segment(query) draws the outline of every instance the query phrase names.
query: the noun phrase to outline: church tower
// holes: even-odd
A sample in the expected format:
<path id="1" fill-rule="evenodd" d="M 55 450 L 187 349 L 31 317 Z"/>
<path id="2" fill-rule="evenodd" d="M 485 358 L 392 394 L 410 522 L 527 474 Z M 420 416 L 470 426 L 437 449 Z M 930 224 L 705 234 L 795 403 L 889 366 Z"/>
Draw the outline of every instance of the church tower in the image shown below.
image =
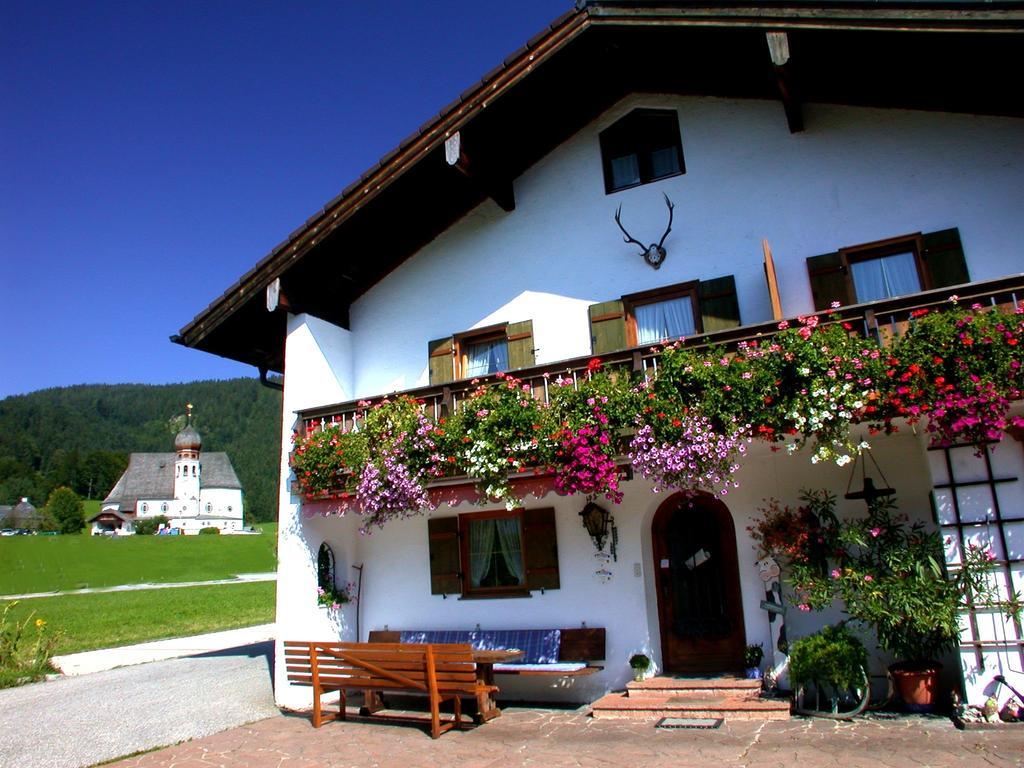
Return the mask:
<path id="1" fill-rule="evenodd" d="M 199 434 L 192 426 L 192 404 L 186 406 L 187 416 L 186 426 L 175 436 L 175 448 L 176 452 L 174 486 L 174 499 L 189 502 L 190 511 L 194 514 L 198 509 L 200 494 L 201 467 L 199 457 L 201 446 L 201 439 Z"/>

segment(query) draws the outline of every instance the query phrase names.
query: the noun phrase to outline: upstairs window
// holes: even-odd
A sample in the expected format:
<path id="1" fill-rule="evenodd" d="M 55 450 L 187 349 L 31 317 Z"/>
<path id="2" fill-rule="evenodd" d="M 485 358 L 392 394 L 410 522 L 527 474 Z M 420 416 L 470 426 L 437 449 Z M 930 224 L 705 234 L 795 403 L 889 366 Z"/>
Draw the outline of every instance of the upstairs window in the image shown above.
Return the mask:
<path id="1" fill-rule="evenodd" d="M 676 110 L 635 109 L 601 133 L 599 138 L 602 156 L 606 194 L 665 178 L 686 173 Z"/>
<path id="2" fill-rule="evenodd" d="M 631 346 L 648 345 L 695 335 L 701 320 L 696 313 L 697 305 L 697 282 L 622 297 L 627 314 L 627 332 Z"/>
<path id="3" fill-rule="evenodd" d="M 599 355 L 634 347 L 651 345 L 666 341 L 729 329 L 740 325 L 739 308 L 734 276 L 728 275 L 709 280 L 687 282 L 624 296 L 619 299 L 594 304 L 589 307 L 592 353 Z"/>
<path id="4" fill-rule="evenodd" d="M 473 378 L 508 370 L 508 341 L 505 327 L 495 330 L 468 334 L 457 337 L 459 356 L 458 364 L 461 370 L 461 378 Z"/>
<path id="5" fill-rule="evenodd" d="M 833 301 L 846 305 L 876 301 L 970 282 L 958 229 L 954 228 L 925 234 L 918 233 L 865 244 L 841 248 L 836 252 L 808 258 L 807 263 L 815 310 L 827 310 Z"/>
<path id="6" fill-rule="evenodd" d="M 470 379 L 531 366 L 535 364 L 535 353 L 531 319 L 520 322 L 496 325 L 457 334 L 453 336 L 428 342 L 429 383 L 434 384 L 446 383 L 458 379 Z"/>

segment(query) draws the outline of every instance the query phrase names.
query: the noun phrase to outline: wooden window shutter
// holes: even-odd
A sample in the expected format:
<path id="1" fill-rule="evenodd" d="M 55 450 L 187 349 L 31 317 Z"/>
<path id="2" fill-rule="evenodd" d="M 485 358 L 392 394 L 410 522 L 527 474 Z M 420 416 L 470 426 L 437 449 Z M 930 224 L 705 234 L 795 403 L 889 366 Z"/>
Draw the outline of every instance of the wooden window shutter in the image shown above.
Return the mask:
<path id="1" fill-rule="evenodd" d="M 739 326 L 740 322 L 739 308 L 734 276 L 729 275 L 700 282 L 698 289 L 699 309 L 702 320 L 702 329 L 704 333 L 709 333 Z"/>
<path id="2" fill-rule="evenodd" d="M 628 348 L 624 306 L 622 300 L 614 300 L 591 305 L 588 309 L 590 322 L 592 346 L 592 354 L 600 355 Z"/>
<path id="3" fill-rule="evenodd" d="M 814 305 L 817 311 L 828 310 L 832 302 L 837 301 L 843 306 L 855 303 L 852 287 L 848 274 L 848 269 L 842 256 L 839 251 L 807 258 L 807 265 Z"/>
<path id="4" fill-rule="evenodd" d="M 453 336 L 428 342 L 429 378 L 429 384 L 437 384 L 450 382 L 454 380 L 454 366 L 453 353 L 454 341 Z"/>
<path id="5" fill-rule="evenodd" d="M 534 341 L 532 329 L 532 319 L 520 322 L 508 324 L 506 331 L 507 336 L 509 368 L 511 370 L 533 366 L 535 362 L 535 356 Z"/>
<path id="6" fill-rule="evenodd" d="M 527 585 L 530 590 L 546 589 L 556 589 L 560 587 L 554 508 L 523 510 L 523 542 Z"/>
<path id="7" fill-rule="evenodd" d="M 925 265 L 928 282 L 927 288 L 938 288 L 966 283 L 970 281 L 958 228 L 952 228 L 922 235 L 922 243 L 923 247 L 922 258 Z"/>
<path id="8" fill-rule="evenodd" d="M 428 538 L 430 570 L 431 594 L 462 594 L 462 577 L 460 565 L 460 550 L 458 532 L 459 528 L 458 517 L 428 518 Z"/>

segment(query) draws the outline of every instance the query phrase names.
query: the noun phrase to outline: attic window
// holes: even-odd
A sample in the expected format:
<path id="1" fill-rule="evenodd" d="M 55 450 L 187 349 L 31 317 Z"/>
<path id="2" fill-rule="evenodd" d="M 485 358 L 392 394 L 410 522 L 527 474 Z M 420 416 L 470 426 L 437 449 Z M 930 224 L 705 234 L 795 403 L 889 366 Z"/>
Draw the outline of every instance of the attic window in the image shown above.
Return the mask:
<path id="1" fill-rule="evenodd" d="M 602 156 L 606 193 L 610 193 L 685 173 L 685 167 L 676 110 L 635 109 L 601 133 L 599 138 Z"/>

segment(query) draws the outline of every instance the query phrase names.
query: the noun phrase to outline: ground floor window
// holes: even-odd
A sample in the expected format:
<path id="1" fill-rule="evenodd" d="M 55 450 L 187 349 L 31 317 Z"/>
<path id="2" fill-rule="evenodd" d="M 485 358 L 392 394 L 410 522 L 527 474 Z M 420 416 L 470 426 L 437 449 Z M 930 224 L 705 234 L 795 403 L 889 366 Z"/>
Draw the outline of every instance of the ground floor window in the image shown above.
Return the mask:
<path id="1" fill-rule="evenodd" d="M 517 511 L 488 513 L 462 516 L 465 546 L 468 557 L 467 591 L 496 590 L 511 588 L 520 588 L 526 583 L 523 558 L 521 516 Z"/>

